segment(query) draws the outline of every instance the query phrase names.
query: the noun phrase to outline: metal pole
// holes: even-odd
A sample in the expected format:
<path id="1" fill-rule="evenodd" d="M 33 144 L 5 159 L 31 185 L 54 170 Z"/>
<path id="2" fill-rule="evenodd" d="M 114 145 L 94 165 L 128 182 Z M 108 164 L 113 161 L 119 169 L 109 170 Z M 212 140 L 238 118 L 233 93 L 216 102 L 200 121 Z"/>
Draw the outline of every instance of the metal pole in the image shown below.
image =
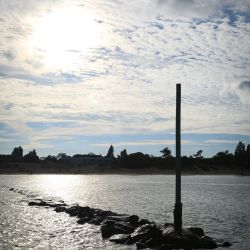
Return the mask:
<path id="1" fill-rule="evenodd" d="M 175 231 L 179 234 L 181 234 L 182 230 L 182 213 L 181 192 L 181 84 L 176 84 L 176 164 L 176 192 L 174 214 L 174 225 Z"/>

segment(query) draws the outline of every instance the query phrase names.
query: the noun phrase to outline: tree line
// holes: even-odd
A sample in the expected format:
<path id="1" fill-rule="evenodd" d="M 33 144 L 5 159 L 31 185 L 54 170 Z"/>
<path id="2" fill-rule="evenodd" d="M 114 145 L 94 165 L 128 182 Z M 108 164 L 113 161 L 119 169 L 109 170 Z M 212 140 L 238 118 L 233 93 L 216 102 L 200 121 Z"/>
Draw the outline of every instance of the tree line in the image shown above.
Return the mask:
<path id="1" fill-rule="evenodd" d="M 23 150 L 21 146 L 15 147 L 10 155 L 0 155 L 0 162 L 60 162 L 66 159 L 75 158 L 105 158 L 114 159 L 114 162 L 119 166 L 127 168 L 138 168 L 157 167 L 161 168 L 168 167 L 173 167 L 175 162 L 175 157 L 172 156 L 171 150 L 167 147 L 163 148 L 160 152 L 162 156 L 155 156 L 139 152 L 128 154 L 126 149 L 122 150 L 116 158 L 114 155 L 114 147 L 111 145 L 108 150 L 107 154 L 104 156 L 93 153 L 83 154 L 76 154 L 72 156 L 69 156 L 65 153 L 60 153 L 56 156 L 48 155 L 48 156 L 39 158 L 39 157 L 34 149 L 25 155 L 23 155 Z M 203 150 L 198 150 L 195 154 L 188 156 L 182 156 L 182 163 L 183 167 L 187 167 L 194 164 L 205 163 L 210 164 L 231 166 L 235 165 L 236 166 L 250 167 L 250 144 L 246 145 L 240 141 L 237 145 L 233 153 L 231 153 L 227 150 L 216 153 L 213 157 L 207 158 L 203 157 Z"/>

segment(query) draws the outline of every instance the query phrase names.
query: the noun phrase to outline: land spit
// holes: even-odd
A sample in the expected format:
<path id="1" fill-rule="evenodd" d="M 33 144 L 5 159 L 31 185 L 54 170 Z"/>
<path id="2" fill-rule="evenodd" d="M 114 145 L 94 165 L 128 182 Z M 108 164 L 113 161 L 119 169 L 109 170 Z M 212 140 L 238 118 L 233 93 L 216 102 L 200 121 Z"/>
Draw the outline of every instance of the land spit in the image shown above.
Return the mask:
<path id="1" fill-rule="evenodd" d="M 96 208 L 91 208 L 87 206 L 74 205 L 70 206 L 63 201 L 52 202 L 52 200 L 38 199 L 32 199 L 28 201 L 28 205 L 40 207 L 51 208 L 56 212 L 61 213 L 66 213 L 77 218 L 77 223 L 82 224 L 88 223 L 99 226 L 102 236 L 102 238 L 118 244 L 122 244 L 131 245 L 136 244 L 137 249 L 146 249 L 146 248 L 162 250 L 169 249 L 214 249 L 218 247 L 228 247 L 232 244 L 228 242 L 219 243 L 205 234 L 203 229 L 198 227 L 188 227 L 183 229 L 181 235 L 175 232 L 173 224 L 171 223 L 156 224 L 155 222 L 140 218 L 136 215 L 119 214 L 108 210 L 104 210 Z M 24 194 L 23 190 L 19 190 L 12 188 L 8 190 Z"/>

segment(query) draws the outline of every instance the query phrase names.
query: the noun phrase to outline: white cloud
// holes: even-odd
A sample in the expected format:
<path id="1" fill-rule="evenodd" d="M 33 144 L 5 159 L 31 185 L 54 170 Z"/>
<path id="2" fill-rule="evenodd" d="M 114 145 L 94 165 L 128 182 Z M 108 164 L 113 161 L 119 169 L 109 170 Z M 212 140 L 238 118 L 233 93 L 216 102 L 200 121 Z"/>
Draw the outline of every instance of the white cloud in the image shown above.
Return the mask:
<path id="1" fill-rule="evenodd" d="M 238 86 L 242 82 L 248 82 L 250 78 L 248 71 L 250 51 L 250 24 L 244 20 L 244 12 L 248 11 L 250 5 L 248 1 L 185 1 L 85 1 L 82 7 L 78 1 L 1 1 L 0 6 L 1 19 L 0 38 L 0 53 L 2 57 L 0 68 L 0 122 L 4 122 L 35 145 L 42 147 L 46 144 L 39 144 L 44 138 L 69 137 L 73 135 L 81 135 L 131 133 L 158 133 L 164 131 L 173 132 L 175 112 L 175 83 L 181 82 L 183 91 L 182 102 L 183 113 L 182 128 L 184 132 L 217 133 L 233 133 L 250 134 L 249 123 L 249 95 Z M 34 24 L 40 17 L 57 9 L 70 6 L 79 7 L 89 11 L 100 27 L 102 39 L 89 50 L 78 50 L 66 52 L 65 64 L 60 63 L 53 68 L 46 65 L 46 52 L 30 46 L 29 39 L 32 35 Z M 52 127 L 36 130 L 29 125 L 30 122 L 41 123 L 50 123 Z M 63 128 L 57 125 L 58 122 L 72 124 Z M 79 32 L 83 32 L 79 23 Z"/>
<path id="2" fill-rule="evenodd" d="M 175 140 L 145 140 L 143 141 L 127 141 L 114 143 L 111 145 L 116 146 L 143 146 L 160 145 L 175 145 Z M 110 143 L 99 143 L 97 144 L 92 144 L 93 146 L 102 147 L 109 147 L 110 145 Z M 182 140 L 182 144 L 193 144 L 193 142 L 191 141 L 186 140 Z"/>
<path id="3" fill-rule="evenodd" d="M 220 144 L 237 144 L 238 142 L 238 140 L 224 140 L 220 139 L 222 140 L 216 139 L 209 139 L 211 140 L 206 140 L 204 143 Z"/>

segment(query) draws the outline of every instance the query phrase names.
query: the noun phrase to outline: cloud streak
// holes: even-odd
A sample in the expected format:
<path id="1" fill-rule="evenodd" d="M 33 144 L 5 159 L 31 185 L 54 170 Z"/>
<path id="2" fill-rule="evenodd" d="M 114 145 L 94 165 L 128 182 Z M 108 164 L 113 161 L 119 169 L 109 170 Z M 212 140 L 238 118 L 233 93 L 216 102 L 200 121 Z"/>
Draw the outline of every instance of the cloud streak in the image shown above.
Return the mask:
<path id="1" fill-rule="evenodd" d="M 0 54 L 2 59 L 0 67 L 0 122 L 4 123 L 25 141 L 25 145 L 33 145 L 39 147 L 48 147 L 46 140 L 60 138 L 66 141 L 68 137 L 87 135 L 120 134 L 174 133 L 175 101 L 175 83 L 181 82 L 183 90 L 182 102 L 183 106 L 182 126 L 183 132 L 250 134 L 249 123 L 249 69 L 250 46 L 249 1 L 242 0 L 237 2 L 229 0 L 219 1 L 174 1 L 170 0 L 152 1 L 141 0 L 124 2 L 103 0 L 99 1 L 85 1 L 83 5 L 77 1 L 13 1 L 0 2 L 1 25 L 0 30 Z M 67 8 L 88 12 L 98 27 L 98 39 L 88 49 L 72 48 L 57 53 L 55 58 L 45 50 L 31 42 L 35 31 L 36 24 L 49 14 Z M 84 33 L 83 24 L 74 22 L 74 27 L 80 34 Z M 67 124 L 67 127 L 60 127 L 58 123 Z M 144 142 L 154 146 L 156 142 Z M 89 143 L 97 146 L 101 143 Z M 38 127 L 45 123 L 43 128 Z"/>

